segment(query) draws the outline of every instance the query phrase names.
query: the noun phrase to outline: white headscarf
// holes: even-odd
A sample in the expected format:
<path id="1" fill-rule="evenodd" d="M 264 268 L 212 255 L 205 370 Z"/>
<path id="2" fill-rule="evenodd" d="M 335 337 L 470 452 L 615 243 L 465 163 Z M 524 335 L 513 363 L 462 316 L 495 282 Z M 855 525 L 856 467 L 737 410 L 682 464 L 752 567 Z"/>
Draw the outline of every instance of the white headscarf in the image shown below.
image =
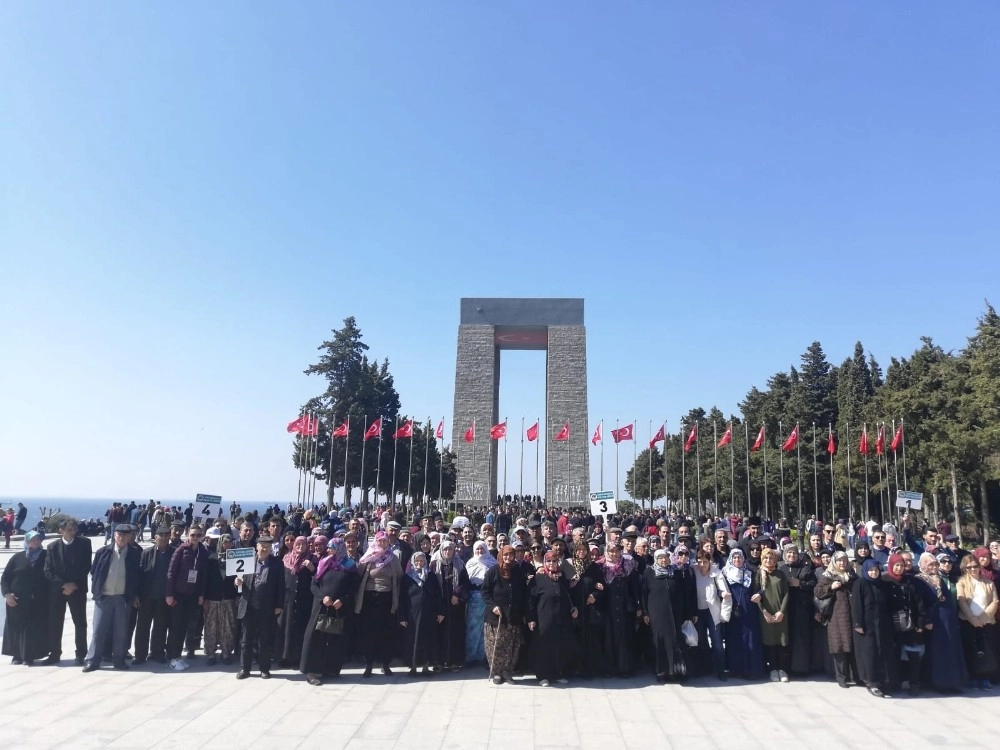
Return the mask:
<path id="1" fill-rule="evenodd" d="M 489 553 L 488 548 L 485 542 L 480 540 L 474 543 L 472 557 L 465 563 L 465 568 L 471 583 L 478 586 L 482 584 L 486 573 L 489 569 L 497 565 L 497 560 Z M 482 554 L 476 555 L 479 550 L 482 550 Z"/>

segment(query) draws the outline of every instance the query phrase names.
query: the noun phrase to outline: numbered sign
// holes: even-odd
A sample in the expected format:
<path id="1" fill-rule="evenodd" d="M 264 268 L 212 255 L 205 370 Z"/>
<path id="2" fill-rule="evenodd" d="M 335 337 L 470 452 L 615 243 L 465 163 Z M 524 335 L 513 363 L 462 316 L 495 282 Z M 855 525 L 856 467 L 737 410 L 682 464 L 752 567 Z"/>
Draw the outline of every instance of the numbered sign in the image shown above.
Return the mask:
<path id="1" fill-rule="evenodd" d="M 208 494 L 197 494 L 194 506 L 194 516 L 203 519 L 213 519 L 217 517 L 221 508 L 222 497 Z"/>
<path id="2" fill-rule="evenodd" d="M 616 500 L 612 497 L 605 499 L 595 499 L 590 501 L 591 515 L 601 515 L 605 516 L 617 513 Z M 602 493 L 592 493 L 595 494 L 604 494 Z"/>
<path id="3" fill-rule="evenodd" d="M 254 574 L 254 562 L 255 548 L 240 548 L 238 549 L 231 549 L 226 551 L 226 576 L 246 576 Z"/>
<path id="4" fill-rule="evenodd" d="M 920 511 L 922 506 L 923 494 L 918 492 L 898 490 L 897 493 L 896 507 L 905 508 L 909 510 Z"/>

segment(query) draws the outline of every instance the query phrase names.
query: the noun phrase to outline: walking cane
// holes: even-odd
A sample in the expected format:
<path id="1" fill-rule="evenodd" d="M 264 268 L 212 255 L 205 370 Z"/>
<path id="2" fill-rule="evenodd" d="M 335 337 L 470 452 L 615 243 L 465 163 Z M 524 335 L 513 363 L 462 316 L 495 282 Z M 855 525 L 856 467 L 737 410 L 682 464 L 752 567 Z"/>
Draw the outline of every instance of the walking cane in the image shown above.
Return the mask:
<path id="1" fill-rule="evenodd" d="M 490 668 L 488 677 L 488 681 L 492 681 L 496 652 L 499 640 L 499 630 L 502 623 L 502 609 L 501 613 L 498 617 L 498 622 L 495 633 L 493 653 L 490 662 Z"/>

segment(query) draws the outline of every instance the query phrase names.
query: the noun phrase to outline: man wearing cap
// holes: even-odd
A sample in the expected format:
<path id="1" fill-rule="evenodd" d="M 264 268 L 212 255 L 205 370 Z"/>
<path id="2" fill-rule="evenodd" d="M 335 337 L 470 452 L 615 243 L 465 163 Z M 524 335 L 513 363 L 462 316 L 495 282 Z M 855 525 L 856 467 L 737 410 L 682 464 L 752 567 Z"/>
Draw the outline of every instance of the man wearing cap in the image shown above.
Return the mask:
<path id="1" fill-rule="evenodd" d="M 971 553 L 959 546 L 959 537 L 955 534 L 949 534 L 945 536 L 945 548 L 939 552 L 948 554 L 952 561 L 951 569 L 948 574 L 949 579 L 954 583 L 961 577 L 961 564 L 963 557 Z"/>
<path id="2" fill-rule="evenodd" d="M 162 525 L 155 530 L 154 546 L 144 549 L 140 557 L 139 607 L 135 633 L 135 657 L 134 664 L 142 664 L 148 659 L 166 664 L 166 641 L 170 615 L 170 609 L 166 602 L 166 589 L 168 568 L 174 551 L 169 542 L 170 526 Z"/>
<path id="3" fill-rule="evenodd" d="M 127 647 L 128 608 L 137 598 L 139 575 L 139 553 L 129 543 L 132 530 L 128 524 L 117 524 L 112 545 L 102 547 L 95 555 L 91 572 L 91 586 L 95 603 L 92 630 L 92 636 L 83 671 L 91 672 L 99 668 L 105 647 L 110 639 L 114 669 L 127 670 L 125 655 Z"/>
<path id="4" fill-rule="evenodd" d="M 399 538 L 400 532 L 402 528 L 401 524 L 394 520 L 386 523 L 386 531 L 389 542 L 389 546 L 399 561 L 404 571 L 414 551 L 410 545 Z"/>
<path id="5" fill-rule="evenodd" d="M 185 527 L 183 521 L 176 520 L 171 522 L 169 529 L 169 543 L 171 548 L 175 550 L 184 542 L 182 538 Z"/>
<path id="6" fill-rule="evenodd" d="M 167 648 L 167 656 L 170 660 L 170 668 L 175 671 L 184 671 L 190 667 L 181 657 L 185 639 L 189 630 L 195 627 L 204 599 L 209 561 L 209 551 L 202 545 L 203 531 L 201 525 L 195 524 L 189 529 L 187 542 L 179 546 L 173 553 L 168 568 L 166 590 L 166 603 L 171 609 L 171 615 Z M 194 657 L 189 650 L 188 657 Z"/>
<path id="7" fill-rule="evenodd" d="M 86 536 L 77 536 L 78 525 L 75 519 L 67 518 L 60 525 L 60 539 L 49 545 L 44 564 L 44 574 L 49 584 L 49 655 L 44 664 L 58 664 L 61 654 L 65 611 L 68 605 L 75 630 L 76 661 L 78 665 L 83 665 L 88 646 L 86 612 L 87 579 L 92 567 L 92 543 Z"/>
<path id="8" fill-rule="evenodd" d="M 249 677 L 253 656 L 256 650 L 262 678 L 269 679 L 277 616 L 281 613 L 285 599 L 285 580 L 282 562 L 271 554 L 272 538 L 262 535 L 257 541 L 254 575 L 249 578 L 242 576 L 235 579 L 239 594 L 237 617 L 242 625 L 241 656 L 241 668 L 236 678 L 241 680 Z"/>
<path id="9" fill-rule="evenodd" d="M 761 520 L 760 516 L 750 516 L 747 521 L 747 531 L 745 536 L 740 542 L 740 546 L 746 559 L 750 559 L 749 550 L 751 542 L 759 542 L 759 538 L 761 534 Z"/>

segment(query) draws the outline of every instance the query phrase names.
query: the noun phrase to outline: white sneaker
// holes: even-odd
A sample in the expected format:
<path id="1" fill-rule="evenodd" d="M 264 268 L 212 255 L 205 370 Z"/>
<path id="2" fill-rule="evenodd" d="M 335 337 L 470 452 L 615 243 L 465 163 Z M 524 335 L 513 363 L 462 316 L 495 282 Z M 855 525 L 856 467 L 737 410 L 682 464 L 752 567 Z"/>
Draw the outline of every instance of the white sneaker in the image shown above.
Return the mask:
<path id="1" fill-rule="evenodd" d="M 789 678 L 787 673 L 782 670 L 778 671 L 780 682 L 785 683 L 789 682 Z"/>
<path id="2" fill-rule="evenodd" d="M 780 682 L 780 677 L 779 672 L 776 670 L 772 670 L 770 673 L 770 682 Z"/>
<path id="3" fill-rule="evenodd" d="M 539 681 L 539 686 L 542 687 L 550 687 L 550 683 L 547 679 L 543 679 Z"/>
<path id="4" fill-rule="evenodd" d="M 185 671 L 189 669 L 189 664 L 181 659 L 172 659 L 169 665 L 170 669 L 174 671 Z"/>

